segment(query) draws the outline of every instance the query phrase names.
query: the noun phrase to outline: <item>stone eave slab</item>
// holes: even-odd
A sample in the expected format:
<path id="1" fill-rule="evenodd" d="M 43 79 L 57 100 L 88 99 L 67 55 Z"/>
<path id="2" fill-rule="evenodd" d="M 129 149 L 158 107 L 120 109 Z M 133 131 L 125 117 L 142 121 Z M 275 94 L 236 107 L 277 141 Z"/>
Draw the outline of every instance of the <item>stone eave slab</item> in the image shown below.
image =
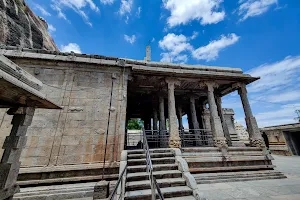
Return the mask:
<path id="1" fill-rule="evenodd" d="M 33 88 L 22 82 L 16 78 L 5 72 L 1 70 L 0 71 L 0 106 L 3 108 L 8 108 L 16 106 L 27 106 L 39 108 L 56 109 L 62 109 L 59 106 L 46 99 L 45 95 L 39 91 Z"/>
<path id="2" fill-rule="evenodd" d="M 228 80 L 244 82 L 244 83 L 248 84 L 255 81 L 259 79 L 258 77 L 253 77 L 247 74 L 243 74 L 226 72 L 203 71 L 197 70 L 179 69 L 175 69 L 156 67 L 152 67 L 136 65 L 131 65 L 132 67 L 133 73 L 146 74 L 165 76 L 184 77 L 191 77 L 196 78 L 198 77 L 203 79 L 224 80 Z"/>

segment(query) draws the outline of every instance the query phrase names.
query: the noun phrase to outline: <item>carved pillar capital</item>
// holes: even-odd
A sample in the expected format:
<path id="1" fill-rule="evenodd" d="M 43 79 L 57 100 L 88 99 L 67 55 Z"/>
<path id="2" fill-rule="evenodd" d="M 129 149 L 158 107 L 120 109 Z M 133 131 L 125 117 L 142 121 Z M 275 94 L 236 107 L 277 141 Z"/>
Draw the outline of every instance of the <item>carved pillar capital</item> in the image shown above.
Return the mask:
<path id="1" fill-rule="evenodd" d="M 204 82 L 204 83 L 209 91 L 214 91 L 214 89 L 219 87 L 219 85 L 215 82 L 211 81 L 208 81 Z"/>
<path id="2" fill-rule="evenodd" d="M 175 85 L 179 86 L 181 82 L 177 79 L 175 78 L 166 78 L 165 81 L 168 85 L 168 88 L 172 86 L 176 86 Z"/>

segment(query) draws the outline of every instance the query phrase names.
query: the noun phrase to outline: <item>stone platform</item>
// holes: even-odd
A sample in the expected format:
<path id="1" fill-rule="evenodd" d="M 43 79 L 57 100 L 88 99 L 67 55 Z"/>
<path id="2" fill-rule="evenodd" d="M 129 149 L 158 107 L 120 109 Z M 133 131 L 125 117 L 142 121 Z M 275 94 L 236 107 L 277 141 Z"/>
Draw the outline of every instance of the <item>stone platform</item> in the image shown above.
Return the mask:
<path id="1" fill-rule="evenodd" d="M 256 170 L 271 170 L 275 167 L 271 162 L 273 158 L 268 153 L 266 156 L 262 149 L 257 147 L 228 147 L 227 152 L 222 152 L 219 148 L 215 147 L 199 147 L 195 148 L 182 148 L 182 155 L 186 160 L 189 166 L 191 173 L 196 174 L 200 173 L 213 172 L 211 173 L 218 172 L 239 171 Z"/>

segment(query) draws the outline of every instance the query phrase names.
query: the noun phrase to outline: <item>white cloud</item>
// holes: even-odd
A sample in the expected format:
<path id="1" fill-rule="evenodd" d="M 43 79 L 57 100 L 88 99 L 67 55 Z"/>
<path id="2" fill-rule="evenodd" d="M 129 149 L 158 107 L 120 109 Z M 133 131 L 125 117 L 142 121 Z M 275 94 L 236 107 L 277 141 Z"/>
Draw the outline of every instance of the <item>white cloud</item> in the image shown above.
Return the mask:
<path id="1" fill-rule="evenodd" d="M 173 33 L 169 33 L 168 35 L 164 36 L 164 38 L 163 39 L 159 41 L 159 47 L 166 52 L 162 53 L 161 54 L 162 58 L 161 61 L 164 62 L 186 62 L 188 59 L 187 55 L 182 53 L 189 51 L 191 51 L 193 48 L 188 41 L 189 39 L 185 36 L 181 34 L 182 35 L 176 35 Z"/>
<path id="2" fill-rule="evenodd" d="M 125 41 L 129 42 L 131 44 L 135 43 L 136 39 L 136 36 L 135 35 L 129 36 L 125 34 L 124 37 Z"/>
<path id="3" fill-rule="evenodd" d="M 48 30 L 51 34 L 52 33 L 56 31 L 56 29 L 53 25 L 49 24 L 48 25 Z"/>
<path id="4" fill-rule="evenodd" d="M 132 9 L 133 1 L 134 0 L 121 0 L 121 6 L 120 4 L 119 14 L 122 16 L 126 14 L 130 14 Z"/>
<path id="5" fill-rule="evenodd" d="M 238 16 L 239 14 L 242 18 L 241 17 L 240 21 L 243 21 L 250 17 L 252 17 L 260 15 L 266 12 L 270 9 L 271 6 L 278 4 L 278 0 L 240 0 L 239 3 L 240 5 L 238 9 Z"/>
<path id="6" fill-rule="evenodd" d="M 261 79 L 255 82 L 250 85 L 249 90 L 250 92 L 271 91 L 269 90 L 275 91 L 279 89 L 279 90 L 284 88 L 282 87 L 292 88 L 296 86 L 294 82 L 300 75 L 300 56 L 294 56 L 296 57 L 289 56 L 284 59 L 284 60 L 277 62 L 269 64 L 264 64 L 253 69 L 247 72 L 256 77 L 261 77 Z"/>
<path id="7" fill-rule="evenodd" d="M 62 10 L 66 8 L 70 8 L 82 17 L 86 23 L 87 24 L 91 26 L 92 26 L 92 24 L 89 20 L 89 18 L 85 11 L 83 10 L 86 9 L 88 7 L 95 12 L 99 12 L 99 9 L 93 1 L 94 0 L 52 0 L 52 3 L 51 7 L 58 12 L 58 17 L 62 18 L 66 20 L 67 20 L 67 18 L 65 14 L 64 14 Z"/>
<path id="8" fill-rule="evenodd" d="M 61 45 L 61 48 L 60 48 L 62 52 L 70 52 L 72 51 L 76 53 L 81 53 L 81 50 L 78 44 L 74 43 L 68 43 L 70 44 L 63 46 L 65 45 Z"/>
<path id="9" fill-rule="evenodd" d="M 170 16 L 167 20 L 168 25 L 171 27 L 178 26 L 176 25 L 186 24 L 193 20 L 199 20 L 202 25 L 211 24 L 215 24 L 221 21 L 225 18 L 225 12 L 220 10 L 220 4 L 224 1 L 222 0 L 163 0 L 163 5 L 165 9 L 169 10 L 171 15 Z"/>
<path id="10" fill-rule="evenodd" d="M 296 112 L 295 114 L 296 107 L 299 107 L 300 105 L 300 104 L 286 104 L 288 105 L 284 105 L 275 110 L 266 112 L 261 112 L 257 114 L 256 113 L 256 118 L 260 127 L 271 126 L 275 125 L 279 125 L 291 123 L 295 123 L 296 122 L 294 118 L 296 117 Z"/>
<path id="11" fill-rule="evenodd" d="M 58 14 L 57 15 L 58 17 L 63 19 L 69 22 L 69 21 L 66 16 L 62 11 L 62 10 L 58 5 L 52 4 L 51 3 L 51 8 L 56 11 L 57 11 Z"/>
<path id="12" fill-rule="evenodd" d="M 281 95 L 275 94 L 271 95 L 267 97 L 267 100 L 270 102 L 287 102 L 291 101 L 300 100 L 300 92 L 299 90 L 295 90 L 293 91 L 289 91 L 282 93 L 279 94 Z"/>
<path id="13" fill-rule="evenodd" d="M 159 47 L 166 52 L 161 53 L 161 62 L 180 62 L 182 63 L 187 62 L 188 58 L 187 52 L 189 54 L 191 53 L 193 57 L 198 60 L 204 60 L 208 61 L 215 60 L 218 56 L 220 51 L 225 48 L 235 43 L 239 40 L 239 36 L 233 33 L 227 36 L 222 35 L 220 39 L 218 40 L 211 41 L 208 45 L 195 49 L 189 42 L 197 37 L 198 33 L 194 31 L 192 37 L 187 37 L 183 35 L 175 35 L 174 33 L 170 33 L 163 38 L 163 39 L 159 41 Z"/>
<path id="14" fill-rule="evenodd" d="M 101 3 L 105 5 L 109 5 L 113 4 L 115 0 L 100 0 Z"/>
<path id="15" fill-rule="evenodd" d="M 34 4 L 35 8 L 39 10 L 40 11 L 42 15 L 47 16 L 51 16 L 51 15 L 45 8 L 38 4 Z"/>
<path id="16" fill-rule="evenodd" d="M 254 114 L 260 127 L 261 127 L 293 123 L 297 122 L 293 119 L 297 116 L 295 112 L 296 109 L 300 109 L 300 92 L 299 88 L 300 66 L 300 56 L 289 56 L 282 60 L 272 63 L 267 63 L 254 68 L 247 72 L 256 77 L 260 75 L 261 79 L 251 84 L 247 87 L 248 91 L 248 97 Z M 228 96 L 224 98 L 223 107 L 233 107 L 236 112 L 236 118 L 243 119 L 244 113 L 239 95 L 237 96 Z"/>
<path id="17" fill-rule="evenodd" d="M 136 13 L 136 15 L 139 19 L 140 17 L 141 11 L 141 7 L 138 7 L 138 9 Z"/>
<path id="18" fill-rule="evenodd" d="M 218 40 L 211 41 L 208 45 L 200 47 L 196 49 L 192 52 L 193 57 L 198 60 L 204 60 L 208 61 L 215 60 L 218 56 L 220 51 L 225 48 L 236 43 L 239 39 L 239 35 L 238 37 L 237 35 L 233 33 L 227 36 L 222 35 L 220 39 Z"/>
<path id="19" fill-rule="evenodd" d="M 194 31 L 192 36 L 189 38 L 192 40 L 198 37 L 199 33 L 195 31 Z"/>

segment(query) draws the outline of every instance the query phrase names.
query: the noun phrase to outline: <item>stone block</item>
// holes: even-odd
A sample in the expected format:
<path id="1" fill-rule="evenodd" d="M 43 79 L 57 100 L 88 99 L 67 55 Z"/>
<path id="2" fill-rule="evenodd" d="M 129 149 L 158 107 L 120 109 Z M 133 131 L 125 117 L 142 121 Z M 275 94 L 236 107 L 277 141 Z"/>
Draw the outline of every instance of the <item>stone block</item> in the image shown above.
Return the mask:
<path id="1" fill-rule="evenodd" d="M 62 145 L 76 145 L 80 144 L 80 139 L 82 139 L 78 136 L 62 136 L 61 146 Z"/>
<path id="2" fill-rule="evenodd" d="M 108 194 L 109 190 L 109 182 L 105 181 L 100 181 L 99 183 L 98 181 L 94 187 L 94 192 L 93 199 L 104 199 L 108 197 L 109 193 Z"/>

